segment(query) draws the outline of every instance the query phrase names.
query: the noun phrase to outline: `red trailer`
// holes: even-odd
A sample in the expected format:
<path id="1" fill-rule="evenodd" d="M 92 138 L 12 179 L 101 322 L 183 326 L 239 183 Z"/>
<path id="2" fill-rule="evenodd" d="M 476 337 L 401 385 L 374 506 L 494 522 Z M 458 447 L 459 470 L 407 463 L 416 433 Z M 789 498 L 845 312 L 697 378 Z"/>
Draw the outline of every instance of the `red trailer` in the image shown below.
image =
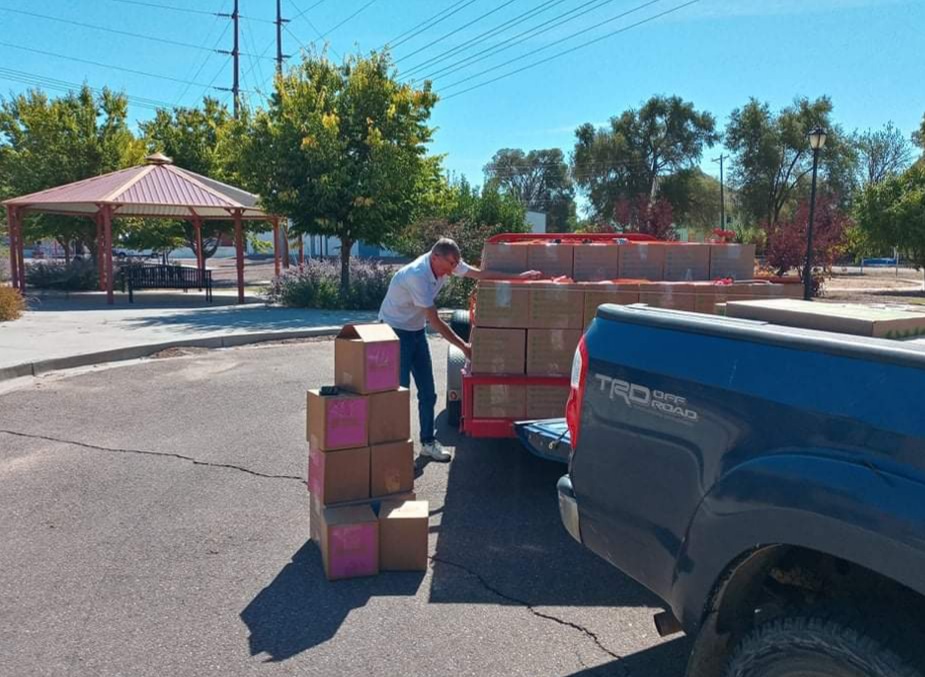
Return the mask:
<path id="1" fill-rule="evenodd" d="M 516 436 L 514 425 L 517 421 L 511 418 L 476 418 L 473 413 L 474 387 L 478 385 L 547 385 L 568 387 L 569 376 L 544 376 L 489 374 L 472 374 L 462 352 L 450 345 L 447 360 L 447 397 L 446 404 L 449 424 L 458 426 L 463 434 L 478 438 L 503 438 Z M 616 239 L 635 241 L 656 241 L 653 236 L 635 233 L 513 233 L 496 235 L 488 239 L 488 243 L 509 243 L 539 241 L 581 243 L 612 242 Z M 475 307 L 478 301 L 474 293 L 468 311 L 456 311 L 451 322 L 452 329 L 468 340 L 471 328 L 475 326 Z"/>

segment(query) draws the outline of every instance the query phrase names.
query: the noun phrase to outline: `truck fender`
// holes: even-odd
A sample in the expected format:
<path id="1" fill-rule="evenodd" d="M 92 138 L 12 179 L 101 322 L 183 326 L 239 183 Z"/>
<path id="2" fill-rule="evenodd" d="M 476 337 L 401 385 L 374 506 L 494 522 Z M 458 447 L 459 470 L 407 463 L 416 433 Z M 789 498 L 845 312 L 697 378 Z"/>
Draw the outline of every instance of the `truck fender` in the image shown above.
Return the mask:
<path id="1" fill-rule="evenodd" d="M 670 603 L 675 614 L 686 628 L 698 627 L 715 584 L 733 561 L 750 551 L 769 545 L 799 546 L 859 564 L 925 595 L 925 478 L 900 475 L 873 465 L 873 461 L 859 461 L 819 449 L 809 453 L 780 453 L 751 460 L 726 472 L 706 493 L 688 527 L 675 565 Z"/>

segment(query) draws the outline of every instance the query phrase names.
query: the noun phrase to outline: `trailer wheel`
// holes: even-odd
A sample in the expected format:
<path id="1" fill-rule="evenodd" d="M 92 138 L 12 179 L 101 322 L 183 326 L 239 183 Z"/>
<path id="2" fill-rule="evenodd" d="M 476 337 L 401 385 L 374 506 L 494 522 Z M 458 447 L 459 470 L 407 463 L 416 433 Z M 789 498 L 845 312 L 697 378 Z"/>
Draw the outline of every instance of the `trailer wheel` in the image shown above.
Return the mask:
<path id="1" fill-rule="evenodd" d="M 468 311 L 464 310 L 454 310 L 450 322 L 451 329 L 462 339 L 466 342 L 469 342 L 471 330 L 469 315 Z"/>
<path id="2" fill-rule="evenodd" d="M 464 353 L 451 344 L 448 348 L 447 359 L 447 386 L 446 403 L 447 421 L 450 426 L 458 427 L 461 417 L 463 392 L 461 371 L 465 365 L 466 359 Z"/>

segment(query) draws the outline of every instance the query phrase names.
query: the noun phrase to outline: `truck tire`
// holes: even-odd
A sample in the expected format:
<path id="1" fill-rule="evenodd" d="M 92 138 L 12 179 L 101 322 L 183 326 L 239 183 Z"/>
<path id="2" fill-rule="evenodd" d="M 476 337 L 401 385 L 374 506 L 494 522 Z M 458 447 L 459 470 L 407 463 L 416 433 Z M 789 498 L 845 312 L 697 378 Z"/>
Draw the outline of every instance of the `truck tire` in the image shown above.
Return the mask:
<path id="1" fill-rule="evenodd" d="M 800 677 L 808 675 L 815 677 L 925 677 L 922 665 L 910 661 L 911 651 L 904 650 L 909 644 L 885 633 L 889 632 L 888 625 L 880 620 L 853 614 L 808 613 L 775 619 L 756 627 L 737 644 L 723 677 Z"/>
<path id="2" fill-rule="evenodd" d="M 451 316 L 450 327 L 460 338 L 469 343 L 471 329 L 469 315 L 468 311 L 464 310 L 455 310 Z"/>
<path id="3" fill-rule="evenodd" d="M 465 365 L 466 359 L 464 353 L 451 344 L 448 348 L 447 359 L 447 386 L 446 403 L 447 421 L 448 425 L 455 427 L 459 426 L 461 416 L 463 391 L 461 370 Z"/>

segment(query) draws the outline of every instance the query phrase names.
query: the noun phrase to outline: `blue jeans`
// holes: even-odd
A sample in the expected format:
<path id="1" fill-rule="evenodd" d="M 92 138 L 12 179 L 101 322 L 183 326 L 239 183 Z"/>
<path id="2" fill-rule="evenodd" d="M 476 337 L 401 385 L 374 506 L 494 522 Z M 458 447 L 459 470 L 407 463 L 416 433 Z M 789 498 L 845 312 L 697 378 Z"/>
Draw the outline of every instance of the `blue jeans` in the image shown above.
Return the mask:
<path id="1" fill-rule="evenodd" d="M 400 341 L 400 386 L 410 387 L 410 379 L 412 374 L 417 388 L 421 443 L 426 444 L 435 441 L 435 408 L 437 399 L 430 352 L 425 330 L 409 331 L 393 328 Z"/>

